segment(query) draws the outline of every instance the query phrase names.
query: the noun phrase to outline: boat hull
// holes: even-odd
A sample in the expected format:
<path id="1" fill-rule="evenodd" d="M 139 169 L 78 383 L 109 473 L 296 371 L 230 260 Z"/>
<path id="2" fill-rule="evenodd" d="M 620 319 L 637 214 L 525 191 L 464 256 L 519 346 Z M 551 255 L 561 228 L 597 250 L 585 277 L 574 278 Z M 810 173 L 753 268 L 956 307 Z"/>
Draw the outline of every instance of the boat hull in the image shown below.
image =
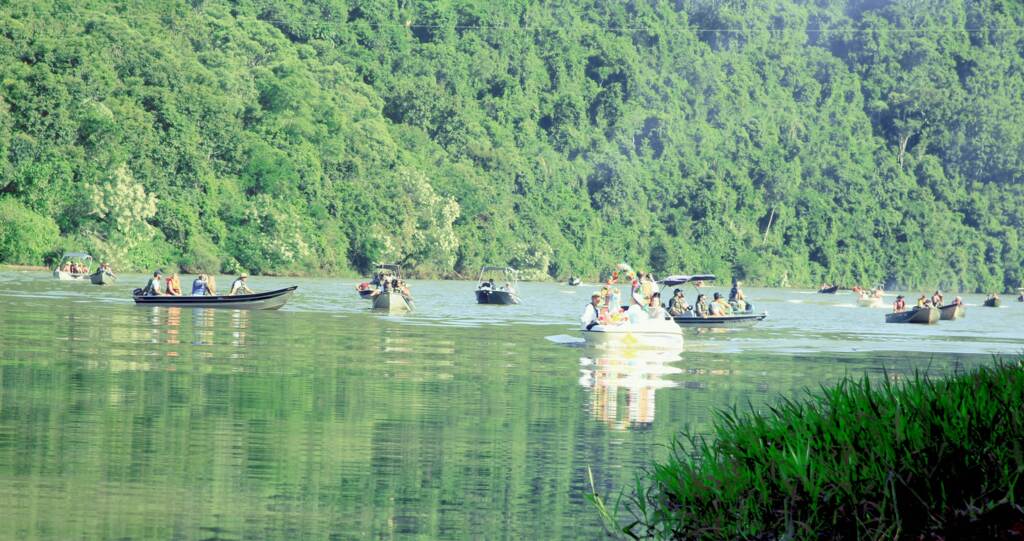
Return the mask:
<path id="1" fill-rule="evenodd" d="M 395 292 L 383 292 L 373 297 L 373 310 L 382 311 L 390 313 L 398 313 L 411 312 L 413 308 L 412 302 L 406 299 L 402 294 Z"/>
<path id="2" fill-rule="evenodd" d="M 905 323 L 928 324 L 934 324 L 940 320 L 940 312 L 938 308 L 932 307 L 926 308 L 916 308 L 908 311 L 886 314 L 886 323 Z"/>
<path id="3" fill-rule="evenodd" d="M 75 274 L 63 271 L 55 270 L 53 272 L 53 277 L 59 280 L 66 281 L 79 281 L 87 279 L 91 275 L 85 274 Z"/>
<path id="4" fill-rule="evenodd" d="M 682 330 L 669 320 L 652 320 L 640 324 L 604 325 L 597 325 L 589 329 L 580 329 L 587 346 L 603 349 L 670 349 L 681 348 L 683 344 Z"/>
<path id="5" fill-rule="evenodd" d="M 101 272 L 97 272 L 90 275 L 90 280 L 92 284 L 99 285 L 108 285 L 112 284 L 116 281 L 116 277 L 110 274 Z"/>
<path id="6" fill-rule="evenodd" d="M 477 289 L 475 293 L 478 304 L 489 304 L 506 305 L 519 304 L 520 300 L 517 296 L 512 293 L 507 291 L 483 289 Z"/>
<path id="7" fill-rule="evenodd" d="M 297 288 L 297 285 L 288 288 L 246 295 L 224 296 L 148 296 L 134 295 L 134 300 L 137 305 L 177 307 L 200 308 L 219 308 L 253 310 L 275 310 L 280 308 L 286 303 Z"/>
<path id="8" fill-rule="evenodd" d="M 867 297 L 865 298 L 858 298 L 857 302 L 859 306 L 873 308 L 882 307 L 884 302 L 882 298 L 878 297 Z"/>
<path id="9" fill-rule="evenodd" d="M 838 291 L 839 287 L 838 285 L 827 288 L 820 289 L 819 288 L 818 293 L 823 294 L 834 294 Z"/>
<path id="10" fill-rule="evenodd" d="M 720 328 L 727 327 L 731 328 L 752 326 L 762 321 L 767 318 L 767 313 L 760 314 L 738 314 L 723 316 L 712 316 L 704 318 L 695 316 L 687 315 L 674 316 L 673 320 L 680 328 Z"/>
<path id="11" fill-rule="evenodd" d="M 951 320 L 962 319 L 965 315 L 965 309 L 964 305 L 960 305 L 950 304 L 939 308 L 940 312 L 940 320 Z"/>

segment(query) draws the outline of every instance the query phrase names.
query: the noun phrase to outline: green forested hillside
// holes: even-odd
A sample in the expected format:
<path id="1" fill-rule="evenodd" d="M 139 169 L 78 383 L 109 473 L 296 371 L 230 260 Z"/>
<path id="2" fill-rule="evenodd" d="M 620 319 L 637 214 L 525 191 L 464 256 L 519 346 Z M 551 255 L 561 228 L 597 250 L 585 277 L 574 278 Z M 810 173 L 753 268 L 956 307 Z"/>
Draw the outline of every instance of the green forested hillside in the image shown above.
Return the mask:
<path id="1" fill-rule="evenodd" d="M 177 265 L 190 270 L 240 269 L 268 273 L 352 272 L 381 260 L 398 260 L 421 275 L 468 273 L 484 262 L 529 268 L 537 275 L 595 274 L 621 260 L 660 272 L 711 272 L 771 284 L 854 283 L 989 290 L 1017 286 L 1024 275 L 1024 209 L 1024 8 L 1012 0 L 817 1 L 633 1 L 191 0 L 0 0 L 0 261 L 36 264 L 62 249 L 89 249 L 122 269 Z"/>

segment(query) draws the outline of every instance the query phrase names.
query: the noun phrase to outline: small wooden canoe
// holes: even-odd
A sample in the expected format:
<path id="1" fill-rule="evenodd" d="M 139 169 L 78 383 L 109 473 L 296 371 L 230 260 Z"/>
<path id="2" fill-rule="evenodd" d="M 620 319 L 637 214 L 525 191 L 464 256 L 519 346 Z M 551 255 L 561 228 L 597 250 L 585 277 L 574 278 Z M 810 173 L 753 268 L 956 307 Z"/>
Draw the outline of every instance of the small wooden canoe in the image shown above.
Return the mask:
<path id="1" fill-rule="evenodd" d="M 939 307 L 941 321 L 942 320 L 951 320 L 962 319 L 965 315 L 965 307 L 961 304 L 951 304 Z"/>
<path id="2" fill-rule="evenodd" d="M 988 307 L 999 307 L 1001 304 L 1000 298 L 992 297 L 987 299 L 983 302 L 983 306 Z"/>
<path id="3" fill-rule="evenodd" d="M 140 295 L 142 289 L 136 289 L 133 293 L 134 300 L 137 305 L 166 306 L 196 308 L 220 308 L 253 310 L 257 309 L 276 310 L 283 306 L 297 288 L 297 285 L 282 289 L 245 295 L 189 296 L 158 295 L 148 296 Z"/>
<path id="4" fill-rule="evenodd" d="M 906 311 L 886 314 L 886 323 L 905 323 L 934 324 L 940 320 L 940 313 L 939 308 L 931 307 L 925 308 L 914 308 Z"/>

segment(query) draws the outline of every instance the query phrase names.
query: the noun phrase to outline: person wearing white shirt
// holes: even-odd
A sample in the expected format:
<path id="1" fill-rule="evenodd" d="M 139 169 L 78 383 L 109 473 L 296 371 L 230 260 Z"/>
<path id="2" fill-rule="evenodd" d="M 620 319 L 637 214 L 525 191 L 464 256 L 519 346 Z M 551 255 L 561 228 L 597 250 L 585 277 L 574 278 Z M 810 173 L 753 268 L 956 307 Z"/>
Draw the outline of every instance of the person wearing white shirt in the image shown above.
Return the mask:
<path id="1" fill-rule="evenodd" d="M 594 326 L 599 324 L 599 308 L 601 296 L 598 294 L 593 294 L 591 297 L 591 301 L 586 307 L 580 319 L 582 325 L 584 329 L 589 330 Z"/>

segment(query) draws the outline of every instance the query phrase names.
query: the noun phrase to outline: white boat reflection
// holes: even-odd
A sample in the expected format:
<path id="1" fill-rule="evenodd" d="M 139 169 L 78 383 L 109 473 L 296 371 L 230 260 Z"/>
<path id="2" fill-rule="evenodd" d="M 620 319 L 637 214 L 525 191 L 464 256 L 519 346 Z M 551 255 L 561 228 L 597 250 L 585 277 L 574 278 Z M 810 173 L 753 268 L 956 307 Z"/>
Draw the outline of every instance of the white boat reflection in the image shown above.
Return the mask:
<path id="1" fill-rule="evenodd" d="M 657 350 L 624 350 L 602 352 L 592 357 L 580 357 L 581 370 L 580 385 L 591 390 L 591 410 L 594 417 L 616 430 L 644 428 L 651 426 L 655 417 L 655 396 L 657 390 L 677 386 L 678 382 L 665 378 L 670 375 L 683 373 L 681 369 L 670 364 L 680 360 L 680 350 L 661 351 Z"/>

